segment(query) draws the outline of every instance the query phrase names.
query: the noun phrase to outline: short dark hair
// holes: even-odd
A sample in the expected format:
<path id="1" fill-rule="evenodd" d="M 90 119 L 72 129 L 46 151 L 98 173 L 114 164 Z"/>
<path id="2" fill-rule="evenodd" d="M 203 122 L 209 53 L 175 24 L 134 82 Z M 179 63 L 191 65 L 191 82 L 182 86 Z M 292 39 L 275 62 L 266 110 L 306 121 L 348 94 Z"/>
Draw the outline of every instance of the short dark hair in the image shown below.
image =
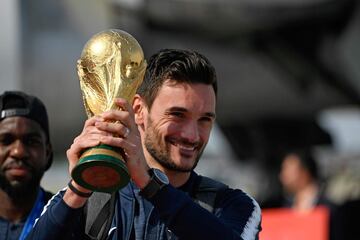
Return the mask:
<path id="1" fill-rule="evenodd" d="M 302 167 L 304 169 L 309 172 L 309 173 L 313 179 L 317 180 L 319 177 L 317 162 L 316 161 L 311 150 L 306 148 L 298 148 L 296 149 L 292 149 L 288 151 L 287 151 L 286 155 L 295 155 L 299 158 L 300 164 Z"/>
<path id="2" fill-rule="evenodd" d="M 138 94 L 143 97 L 148 107 L 151 108 L 153 102 L 158 93 L 159 90 L 165 80 L 170 79 L 180 83 L 200 83 L 212 85 L 216 96 L 217 92 L 217 79 L 215 69 L 207 58 L 198 52 L 191 50 L 167 49 L 162 49 L 150 57 L 144 79 L 137 91 Z"/>

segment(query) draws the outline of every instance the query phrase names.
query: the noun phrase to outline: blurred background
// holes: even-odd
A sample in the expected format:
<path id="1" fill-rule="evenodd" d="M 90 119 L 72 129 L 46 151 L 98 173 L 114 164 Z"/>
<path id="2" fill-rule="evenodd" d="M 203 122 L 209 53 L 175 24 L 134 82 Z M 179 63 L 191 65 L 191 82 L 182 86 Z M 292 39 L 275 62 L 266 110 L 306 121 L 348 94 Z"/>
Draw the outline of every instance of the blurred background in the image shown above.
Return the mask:
<path id="1" fill-rule="evenodd" d="M 35 0 L 29 1 L 3 0 L 0 10 L 0 91 L 11 90 L 22 90 L 40 97 L 45 103 L 49 112 L 52 142 L 55 150 L 55 162 L 44 178 L 42 185 L 55 192 L 64 186 L 69 179 L 65 152 L 79 132 L 86 117 L 82 102 L 76 68 L 76 62 L 86 41 L 94 34 L 109 28 L 117 28 L 127 31 L 139 41 L 147 58 L 161 48 L 177 48 L 194 49 L 208 57 L 217 70 L 219 82 L 219 93 L 217 109 L 217 122 L 206 151 L 198 168 L 198 172 L 221 180 L 234 187 L 241 188 L 255 197 L 264 209 L 278 206 L 277 198 L 284 193 L 278 176 L 280 171 L 282 152 L 292 148 L 307 148 L 311 150 L 319 166 L 324 195 L 345 211 L 359 214 L 360 184 L 360 9 L 359 1 L 353 0 L 128 0 L 61 0 Z"/>

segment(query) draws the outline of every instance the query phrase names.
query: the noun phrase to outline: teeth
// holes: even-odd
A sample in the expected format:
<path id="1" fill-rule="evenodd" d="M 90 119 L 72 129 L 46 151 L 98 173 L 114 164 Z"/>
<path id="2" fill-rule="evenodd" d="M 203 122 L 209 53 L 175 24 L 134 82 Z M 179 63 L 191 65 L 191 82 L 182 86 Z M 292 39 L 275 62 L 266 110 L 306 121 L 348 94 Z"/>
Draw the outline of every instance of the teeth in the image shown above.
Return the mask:
<path id="1" fill-rule="evenodd" d="M 178 144 L 176 144 L 174 145 L 184 150 L 192 151 L 196 148 L 193 146 L 189 147 L 191 146 L 186 146 Z"/>
<path id="2" fill-rule="evenodd" d="M 178 146 L 181 148 L 185 150 L 191 150 L 191 151 L 195 149 L 194 147 Z"/>

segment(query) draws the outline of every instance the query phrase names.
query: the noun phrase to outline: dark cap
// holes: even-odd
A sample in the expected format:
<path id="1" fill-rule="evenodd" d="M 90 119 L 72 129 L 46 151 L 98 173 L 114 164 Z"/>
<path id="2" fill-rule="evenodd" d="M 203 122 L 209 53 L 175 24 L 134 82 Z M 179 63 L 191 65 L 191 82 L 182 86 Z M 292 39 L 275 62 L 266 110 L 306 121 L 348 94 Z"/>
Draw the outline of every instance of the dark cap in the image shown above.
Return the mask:
<path id="1" fill-rule="evenodd" d="M 19 116 L 28 118 L 36 122 L 41 126 L 45 133 L 47 138 L 47 142 L 50 144 L 49 124 L 47 112 L 45 106 L 42 101 L 38 98 L 34 96 L 29 95 L 19 91 L 5 91 L 0 97 L 0 121 L 6 118 L 10 117 Z M 52 152 L 50 162 L 51 164 L 52 156 Z"/>

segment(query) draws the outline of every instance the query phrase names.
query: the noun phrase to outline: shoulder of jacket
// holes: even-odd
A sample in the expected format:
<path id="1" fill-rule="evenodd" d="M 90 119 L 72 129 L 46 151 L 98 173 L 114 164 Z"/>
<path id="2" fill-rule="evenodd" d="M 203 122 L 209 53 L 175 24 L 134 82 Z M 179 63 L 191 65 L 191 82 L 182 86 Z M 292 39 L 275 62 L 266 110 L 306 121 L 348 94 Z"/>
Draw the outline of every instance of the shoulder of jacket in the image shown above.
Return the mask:
<path id="1" fill-rule="evenodd" d="M 197 192 L 216 192 L 223 189 L 229 188 L 229 186 L 221 182 L 205 176 L 200 176 L 199 174 L 200 180 L 200 181 L 197 188 Z"/>

